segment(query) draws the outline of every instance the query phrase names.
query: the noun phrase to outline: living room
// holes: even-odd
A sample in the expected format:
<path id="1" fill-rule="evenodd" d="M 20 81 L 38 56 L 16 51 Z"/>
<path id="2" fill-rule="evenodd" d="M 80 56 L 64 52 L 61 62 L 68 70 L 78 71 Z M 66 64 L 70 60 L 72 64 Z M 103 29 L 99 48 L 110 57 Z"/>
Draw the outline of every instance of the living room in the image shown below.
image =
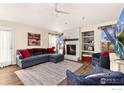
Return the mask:
<path id="1" fill-rule="evenodd" d="M 122 78 L 124 77 L 123 60 L 123 43 L 124 45 L 123 39 L 124 5 L 123 3 L 95 4 L 82 4 L 60 3 L 39 4 L 27 3 L 23 3 L 19 4 L 14 3 L 10 4 L 0 4 L 0 49 L 0 73 L 1 71 L 0 80 L 0 85 L 53 85 L 124 85 Z M 119 23 L 121 20 L 121 27 L 117 30 Z M 110 79 L 113 80 L 113 78 L 118 80 L 109 82 Z M 121 34 L 119 33 L 121 28 Z M 102 79 L 106 79 L 106 81 Z M 95 12 L 100 11 L 97 13 Z"/>

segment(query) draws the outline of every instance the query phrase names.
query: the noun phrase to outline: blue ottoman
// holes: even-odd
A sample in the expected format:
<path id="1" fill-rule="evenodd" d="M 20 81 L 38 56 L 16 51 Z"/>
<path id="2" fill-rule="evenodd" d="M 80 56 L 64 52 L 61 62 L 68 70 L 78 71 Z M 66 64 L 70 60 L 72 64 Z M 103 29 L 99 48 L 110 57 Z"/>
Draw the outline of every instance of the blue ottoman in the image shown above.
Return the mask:
<path id="1" fill-rule="evenodd" d="M 54 63 L 59 62 L 64 60 L 64 55 L 60 54 L 52 54 L 50 55 L 49 56 L 49 61 L 52 62 L 56 62 Z"/>

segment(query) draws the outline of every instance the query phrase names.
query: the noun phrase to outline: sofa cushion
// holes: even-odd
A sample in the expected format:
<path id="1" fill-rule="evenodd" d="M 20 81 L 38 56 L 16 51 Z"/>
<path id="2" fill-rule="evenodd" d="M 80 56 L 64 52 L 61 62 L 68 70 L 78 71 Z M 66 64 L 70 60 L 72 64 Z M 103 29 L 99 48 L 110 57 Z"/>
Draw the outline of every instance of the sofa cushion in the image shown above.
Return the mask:
<path id="1" fill-rule="evenodd" d="M 50 54 L 55 53 L 54 50 L 54 48 L 47 48 L 48 53 L 52 53 Z"/>
<path id="2" fill-rule="evenodd" d="M 89 73 L 90 74 L 105 73 L 106 73 L 113 72 L 108 69 L 106 69 L 104 68 L 99 66 L 95 66 L 91 65 L 91 69 Z"/>
<path id="3" fill-rule="evenodd" d="M 47 52 L 48 54 L 47 49 L 43 48 L 33 48 L 31 49 L 27 49 L 31 55 L 32 56 L 40 55 L 43 54 L 47 54 Z"/>
<path id="4" fill-rule="evenodd" d="M 86 77 L 84 78 L 87 79 L 93 79 L 91 80 L 95 81 L 96 84 L 99 85 L 101 84 L 101 78 L 104 78 L 108 76 L 110 74 L 106 73 L 99 73 L 97 74 L 93 74 L 89 75 Z"/>
<path id="5" fill-rule="evenodd" d="M 47 49 L 43 49 L 42 52 L 44 54 L 48 54 L 48 53 Z"/>
<path id="6" fill-rule="evenodd" d="M 42 48 L 33 48 L 33 53 L 40 52 L 42 52 Z"/>
<path id="7" fill-rule="evenodd" d="M 88 79 L 84 78 L 87 76 L 85 75 L 78 76 L 74 74 L 74 73 L 69 70 L 66 71 L 67 79 L 67 84 L 70 85 L 92 85 L 90 84 L 94 85 L 95 83 L 92 79 Z"/>
<path id="8" fill-rule="evenodd" d="M 29 54 L 28 50 L 19 50 L 23 58 L 26 58 L 30 57 L 30 52 Z"/>
<path id="9" fill-rule="evenodd" d="M 41 55 L 43 53 L 41 52 L 37 52 L 33 53 L 33 56 Z"/>
<path id="10" fill-rule="evenodd" d="M 33 52 L 33 48 L 29 49 L 27 49 L 29 52 L 32 57 L 34 50 Z"/>
<path id="11" fill-rule="evenodd" d="M 87 78 L 87 79 L 84 77 L 80 76 L 78 79 L 78 82 L 80 82 L 80 85 L 97 85 L 97 83 L 92 79 Z"/>
<path id="12" fill-rule="evenodd" d="M 120 72 L 116 72 L 114 71 L 107 73 L 103 73 L 93 74 L 85 76 L 78 76 L 71 72 L 72 71 L 67 70 L 66 72 L 67 76 L 67 81 L 69 85 L 80 85 L 78 84 L 83 85 L 124 85 L 124 80 L 123 82 L 124 78 L 124 74 Z"/>
<path id="13" fill-rule="evenodd" d="M 68 70 L 66 72 L 67 80 L 67 84 L 70 85 L 79 85 L 81 83 L 79 83 L 77 78 L 79 78 L 79 77 L 75 75 L 75 74 Z"/>
<path id="14" fill-rule="evenodd" d="M 49 55 L 47 54 L 42 55 L 32 56 L 28 58 L 26 58 L 22 61 L 24 62 L 28 62 L 40 60 L 43 61 L 41 60 L 46 60 L 47 59 L 48 60 L 49 59 Z"/>
<path id="15" fill-rule="evenodd" d="M 56 59 L 57 58 L 63 57 L 65 55 L 59 54 L 49 54 L 49 57 L 52 58 Z"/>

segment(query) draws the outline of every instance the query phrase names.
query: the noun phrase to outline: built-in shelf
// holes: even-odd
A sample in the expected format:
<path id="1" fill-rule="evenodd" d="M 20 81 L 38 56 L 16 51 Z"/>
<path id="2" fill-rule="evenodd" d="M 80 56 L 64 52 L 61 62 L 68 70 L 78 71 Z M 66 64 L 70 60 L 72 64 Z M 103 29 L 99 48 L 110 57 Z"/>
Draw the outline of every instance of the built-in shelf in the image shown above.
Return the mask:
<path id="1" fill-rule="evenodd" d="M 84 52 L 93 52 L 95 51 L 83 50 L 81 51 Z"/>
<path id="2" fill-rule="evenodd" d="M 94 36 L 85 36 L 82 38 L 94 38 Z"/>
<path id="3" fill-rule="evenodd" d="M 89 31 L 85 32 L 82 32 L 82 50 L 84 51 L 88 51 L 89 52 L 94 51 L 94 31 Z"/>
<path id="4" fill-rule="evenodd" d="M 69 39 L 64 39 L 64 41 L 78 41 L 80 39 L 76 38 L 73 38 Z"/>
<path id="5" fill-rule="evenodd" d="M 94 45 L 94 43 L 83 43 L 86 45 Z"/>

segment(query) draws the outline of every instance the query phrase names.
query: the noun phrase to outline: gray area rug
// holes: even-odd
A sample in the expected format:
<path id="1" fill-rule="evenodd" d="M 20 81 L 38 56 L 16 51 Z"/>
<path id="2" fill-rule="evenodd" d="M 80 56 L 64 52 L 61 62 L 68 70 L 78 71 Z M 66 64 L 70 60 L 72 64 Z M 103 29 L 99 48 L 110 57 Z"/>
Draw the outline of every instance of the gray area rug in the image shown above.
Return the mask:
<path id="1" fill-rule="evenodd" d="M 41 64 L 31 67 L 25 69 L 19 70 L 15 72 L 16 74 L 19 78 L 24 84 L 25 85 L 57 85 L 61 82 L 66 78 L 66 70 L 68 69 L 72 71 L 73 72 L 80 68 L 83 65 L 81 64 L 76 62 L 64 60 L 64 61 L 57 63 L 49 62 Z"/>

